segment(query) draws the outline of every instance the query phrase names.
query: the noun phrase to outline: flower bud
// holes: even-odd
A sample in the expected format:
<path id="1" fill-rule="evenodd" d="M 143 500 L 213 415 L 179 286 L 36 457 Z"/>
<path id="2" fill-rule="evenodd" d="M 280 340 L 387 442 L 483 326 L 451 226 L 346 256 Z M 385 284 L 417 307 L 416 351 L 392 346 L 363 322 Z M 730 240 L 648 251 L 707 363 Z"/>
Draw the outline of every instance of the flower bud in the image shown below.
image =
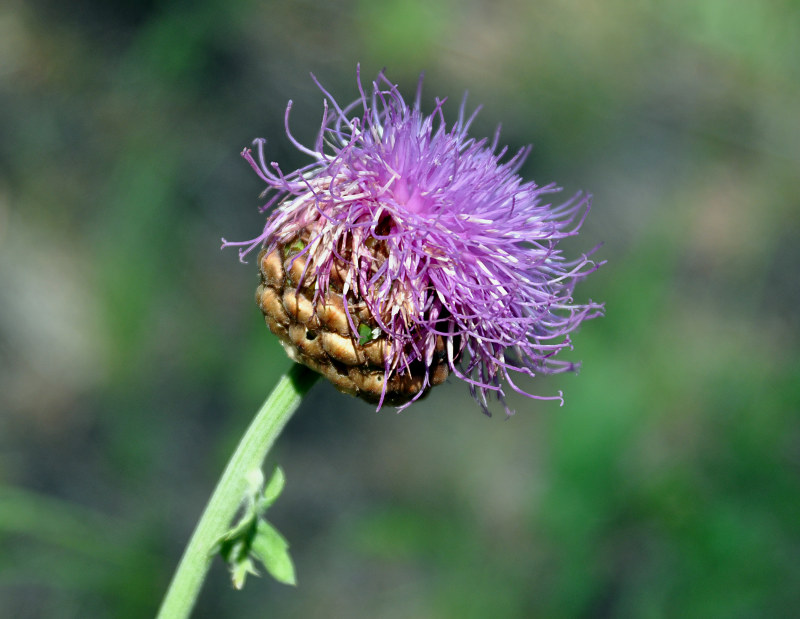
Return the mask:
<path id="1" fill-rule="evenodd" d="M 442 100 L 436 99 L 433 113 L 425 116 L 420 109 L 421 80 L 413 106 L 406 103 L 395 86 L 380 74 L 367 93 L 359 82 L 360 99 L 342 109 L 320 85 L 326 99 L 321 127 L 313 146 L 305 147 L 295 140 L 287 127 L 291 101 L 286 110 L 286 132 L 293 145 L 313 159 L 311 163 L 285 175 L 277 163 L 266 164 L 263 140 L 256 140 L 257 156 L 248 148 L 241 153 L 267 185 L 265 210 L 271 210 L 262 234 L 249 241 L 223 244 L 239 246 L 241 260 L 259 246 L 260 283 L 255 298 L 271 331 L 278 337 L 291 358 L 320 372 L 340 390 L 378 404 L 409 405 L 452 374 L 468 383 L 471 393 L 489 415 L 488 397 L 493 393 L 510 415 L 504 396 L 508 388 L 533 398 L 561 400 L 561 396 L 535 396 L 515 384 L 514 375 L 550 374 L 577 369 L 577 364 L 556 358 L 583 321 L 602 315 L 603 304 L 573 302 L 574 285 L 599 266 L 585 254 L 574 260 L 565 259 L 558 245 L 561 239 L 576 235 L 590 209 L 591 197 L 580 193 L 555 207 L 547 199 L 561 188 L 524 181 L 518 173 L 531 147 L 527 147 L 505 160 L 506 148 L 497 150 L 498 132 L 492 140 L 469 138 L 468 131 L 475 114 L 466 119 L 463 100 L 455 124 L 445 124 Z"/>

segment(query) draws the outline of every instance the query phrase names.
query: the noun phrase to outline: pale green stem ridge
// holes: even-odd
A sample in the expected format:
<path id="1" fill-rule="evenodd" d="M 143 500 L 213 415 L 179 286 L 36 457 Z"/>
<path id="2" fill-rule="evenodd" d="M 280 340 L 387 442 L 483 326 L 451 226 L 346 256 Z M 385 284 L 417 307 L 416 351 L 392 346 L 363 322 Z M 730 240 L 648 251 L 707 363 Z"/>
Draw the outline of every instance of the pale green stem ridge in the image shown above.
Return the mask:
<path id="1" fill-rule="evenodd" d="M 205 509 L 186 548 L 161 606 L 157 619 L 184 619 L 190 614 L 212 560 L 215 547 L 221 536 L 227 532 L 248 488 L 248 473 L 261 468 L 264 460 L 275 440 L 299 405 L 303 397 L 315 382 L 318 374 L 299 364 L 295 365 L 282 377 L 257 414 L 243 436 L 227 465 Z"/>

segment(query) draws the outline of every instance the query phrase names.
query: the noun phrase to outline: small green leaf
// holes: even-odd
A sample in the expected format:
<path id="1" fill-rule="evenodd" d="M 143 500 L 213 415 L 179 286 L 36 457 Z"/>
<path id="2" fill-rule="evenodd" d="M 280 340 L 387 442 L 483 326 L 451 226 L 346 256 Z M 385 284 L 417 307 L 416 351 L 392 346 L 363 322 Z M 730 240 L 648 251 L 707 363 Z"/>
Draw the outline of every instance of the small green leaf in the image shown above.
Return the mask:
<path id="1" fill-rule="evenodd" d="M 237 590 L 241 590 L 244 586 L 247 575 L 252 574 L 258 576 L 259 574 L 250 558 L 248 557 L 231 565 L 231 573 L 233 586 Z"/>
<path id="2" fill-rule="evenodd" d="M 287 542 L 274 527 L 264 520 L 260 520 L 251 548 L 251 555 L 261 561 L 268 572 L 278 581 L 290 585 L 296 585 L 296 580 L 294 566 L 288 551 L 289 546 Z"/>
<path id="3" fill-rule="evenodd" d="M 359 338 L 359 344 L 363 345 L 369 341 L 371 336 L 372 330 L 367 324 L 363 323 L 358 326 Z"/>
<path id="4" fill-rule="evenodd" d="M 250 528 L 252 528 L 256 515 L 251 511 L 244 514 L 236 525 L 230 529 L 218 540 L 218 544 L 230 546 L 236 540 L 247 536 Z"/>
<path id="5" fill-rule="evenodd" d="M 298 238 L 291 245 L 283 247 L 284 258 L 288 258 L 290 256 L 298 253 L 304 249 L 306 245 L 304 241 Z"/>
<path id="6" fill-rule="evenodd" d="M 215 548 L 226 562 L 231 574 L 233 585 L 236 589 L 242 589 L 248 574 L 258 575 L 254 561 L 259 560 L 275 579 L 286 584 L 295 584 L 295 575 L 293 563 L 288 553 L 288 543 L 262 516 L 281 493 L 285 484 L 285 477 L 281 468 L 277 466 L 268 484 L 262 491 L 264 477 L 260 469 L 252 471 L 246 478 L 248 488 L 242 501 L 241 514 L 235 525 L 220 537 Z"/>
<path id="7" fill-rule="evenodd" d="M 359 345 L 364 345 L 378 338 L 381 332 L 379 328 L 372 328 L 365 323 L 361 323 L 358 328 L 359 338 Z"/>
<path id="8" fill-rule="evenodd" d="M 264 490 L 262 498 L 258 501 L 258 511 L 259 515 L 263 514 L 266 509 L 270 507 L 280 495 L 285 485 L 285 475 L 280 467 L 277 466 L 265 489 Z"/>

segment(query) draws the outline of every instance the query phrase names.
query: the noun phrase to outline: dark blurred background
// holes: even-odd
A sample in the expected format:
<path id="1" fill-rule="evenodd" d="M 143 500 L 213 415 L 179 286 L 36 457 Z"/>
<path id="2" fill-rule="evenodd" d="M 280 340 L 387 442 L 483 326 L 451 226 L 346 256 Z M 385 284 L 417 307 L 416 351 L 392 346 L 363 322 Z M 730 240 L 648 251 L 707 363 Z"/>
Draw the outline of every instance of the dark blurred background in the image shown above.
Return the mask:
<path id="1" fill-rule="evenodd" d="M 284 466 L 289 486 L 268 517 L 291 541 L 300 586 L 294 589 L 261 577 L 235 593 L 220 562 L 210 574 L 194 617 L 522 617 L 791 617 L 800 609 L 800 360 L 798 345 L 800 237 L 800 5 L 794 0 L 741 3 L 713 0 L 671 2 L 347 0 L 331 2 L 6 0 L 0 9 L 0 616 L 17 618 L 152 617 L 184 546 L 234 444 L 288 362 L 253 303 L 255 265 L 239 265 L 235 250 L 219 251 L 220 238 L 251 239 L 262 227 L 258 196 L 263 187 L 238 153 L 256 136 L 268 137 L 267 154 L 286 170 L 306 162 L 283 136 L 283 109 L 292 98 L 294 133 L 305 142 L 317 132 L 323 98 L 308 76 L 312 70 L 342 104 L 356 98 L 355 64 L 369 81 L 382 67 L 410 98 L 420 71 L 426 71 L 424 105 L 430 110 L 435 96 L 450 96 L 445 112 L 453 120 L 462 92 L 484 106 L 472 134 L 488 136 L 501 121 L 503 144 L 536 146 L 523 171 L 525 178 L 594 193 L 594 207 L 580 238 L 568 245 L 573 255 L 604 241 L 599 256 L 609 263 L 578 288 L 578 299 L 605 300 L 608 317 L 583 325 L 570 358 L 583 361 L 582 374 L 524 383 L 539 394 L 565 390 L 566 405 L 512 398 L 517 416 L 485 418 L 456 379 L 398 416 L 391 407 L 380 411 L 319 383 L 292 421 L 268 461 Z"/>

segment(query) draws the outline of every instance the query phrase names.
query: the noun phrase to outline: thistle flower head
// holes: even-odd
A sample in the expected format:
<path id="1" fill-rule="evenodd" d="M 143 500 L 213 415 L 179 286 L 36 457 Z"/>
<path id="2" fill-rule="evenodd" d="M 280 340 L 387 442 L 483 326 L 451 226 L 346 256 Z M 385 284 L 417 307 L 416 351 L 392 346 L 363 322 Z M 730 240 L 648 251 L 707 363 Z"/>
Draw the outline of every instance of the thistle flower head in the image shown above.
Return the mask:
<path id="1" fill-rule="evenodd" d="M 553 374 L 576 369 L 576 364 L 556 358 L 563 349 L 571 347 L 570 334 L 585 320 L 602 314 L 602 304 L 572 302 L 574 284 L 599 266 L 586 255 L 568 261 L 557 247 L 560 239 L 577 234 L 589 210 L 592 197 L 579 193 L 556 207 L 548 199 L 561 188 L 523 181 L 518 172 L 531 147 L 507 157 L 507 148 L 498 148 L 499 130 L 491 140 L 471 138 L 467 132 L 478 110 L 467 117 L 463 100 L 454 124 L 445 123 L 442 99 L 435 99 L 433 112 L 426 116 L 420 109 L 421 78 L 414 103 L 410 106 L 382 72 L 366 91 L 358 79 L 359 98 L 344 108 L 317 82 L 325 97 L 322 122 L 314 144 L 308 147 L 296 141 L 289 130 L 290 100 L 285 117 L 287 135 L 296 148 L 311 158 L 310 164 L 289 173 L 264 158 L 264 140 L 255 140 L 255 151 L 245 149 L 242 154 L 266 185 L 264 211 L 273 209 L 261 235 L 249 241 L 223 244 L 239 246 L 240 259 L 261 245 L 262 285 L 257 296 L 271 329 L 280 337 L 292 357 L 326 374 L 339 388 L 379 403 L 409 404 L 451 373 L 468 383 L 471 393 L 488 415 L 488 398 L 493 393 L 511 415 L 504 396 L 508 388 L 533 398 L 562 399 L 528 393 L 516 384 L 516 375 Z"/>

